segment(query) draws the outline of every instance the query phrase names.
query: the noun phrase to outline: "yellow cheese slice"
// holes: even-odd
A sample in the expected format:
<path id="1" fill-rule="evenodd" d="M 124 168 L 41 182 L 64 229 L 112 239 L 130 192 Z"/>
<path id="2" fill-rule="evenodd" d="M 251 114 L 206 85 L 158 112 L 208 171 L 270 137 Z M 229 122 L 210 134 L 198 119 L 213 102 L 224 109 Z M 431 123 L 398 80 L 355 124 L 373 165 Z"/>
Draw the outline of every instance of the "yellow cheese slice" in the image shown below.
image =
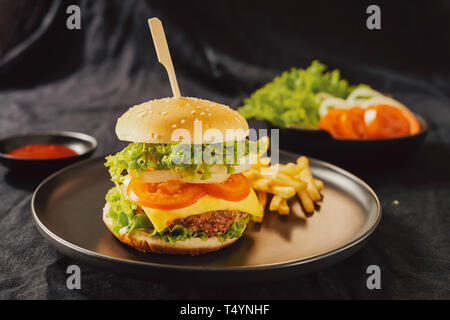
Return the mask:
<path id="1" fill-rule="evenodd" d="M 206 195 L 198 200 L 197 202 L 190 206 L 178 209 L 168 210 L 163 210 L 145 207 L 142 208 L 158 232 L 162 231 L 172 223 L 176 219 L 182 219 L 192 215 L 202 214 L 206 212 L 224 210 L 229 210 L 238 211 L 257 216 L 262 216 L 258 199 L 253 189 L 251 191 L 248 197 L 240 201 L 230 201 Z"/>

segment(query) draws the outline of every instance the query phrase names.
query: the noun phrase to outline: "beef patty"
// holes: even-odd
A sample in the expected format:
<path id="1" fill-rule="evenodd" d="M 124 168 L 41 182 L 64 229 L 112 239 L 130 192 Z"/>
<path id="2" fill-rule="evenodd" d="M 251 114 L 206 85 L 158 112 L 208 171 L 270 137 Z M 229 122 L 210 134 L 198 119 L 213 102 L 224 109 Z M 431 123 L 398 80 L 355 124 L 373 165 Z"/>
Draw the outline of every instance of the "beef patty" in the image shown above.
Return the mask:
<path id="1" fill-rule="evenodd" d="M 191 229 L 196 232 L 202 231 L 209 237 L 218 236 L 224 234 L 230 227 L 233 223 L 247 217 L 249 214 L 238 211 L 221 210 L 219 211 L 215 211 L 207 212 L 202 214 L 194 215 L 181 219 L 174 220 L 174 224 L 178 224 Z"/>

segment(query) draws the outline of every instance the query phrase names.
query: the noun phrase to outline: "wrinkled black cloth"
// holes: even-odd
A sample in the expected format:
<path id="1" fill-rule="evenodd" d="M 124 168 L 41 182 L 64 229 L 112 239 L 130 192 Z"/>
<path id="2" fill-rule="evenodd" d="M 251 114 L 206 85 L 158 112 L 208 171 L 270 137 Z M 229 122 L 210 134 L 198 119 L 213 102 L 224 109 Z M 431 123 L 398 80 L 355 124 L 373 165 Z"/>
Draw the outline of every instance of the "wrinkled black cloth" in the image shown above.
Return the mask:
<path id="1" fill-rule="evenodd" d="M 95 156 L 112 153 L 124 147 L 114 135 L 115 120 L 130 106 L 148 100 L 172 95 L 165 70 L 157 61 L 147 23 L 148 18 L 158 16 L 163 20 L 182 94 L 213 100 L 236 107 L 255 89 L 290 67 L 305 67 L 316 57 L 333 68 L 339 68 L 352 83 L 364 82 L 395 97 L 426 118 L 430 126 L 430 133 L 419 151 L 399 168 L 376 170 L 353 170 L 379 194 L 383 209 L 383 218 L 376 232 L 364 248 L 344 261 L 320 271 L 277 282 L 267 282 L 264 278 L 257 284 L 231 283 L 218 289 L 206 284 L 190 283 L 152 282 L 101 271 L 61 255 L 38 233 L 31 216 L 30 202 L 35 183 L 17 173 L 0 168 L 0 299 L 85 299 L 90 298 L 209 299 L 290 299 L 381 298 L 390 299 L 421 298 L 427 299 L 450 298 L 450 239 L 449 235 L 450 189 L 450 64 L 448 60 L 449 9 L 444 1 L 424 1 L 416 5 L 409 1 L 381 2 L 383 30 L 369 31 L 365 28 L 366 8 L 369 2 L 353 1 L 317 1 L 307 4 L 294 2 L 192 1 L 180 3 L 157 1 L 96 1 L 80 1 L 82 13 L 82 30 L 69 31 L 65 26 L 66 6 L 79 2 L 63 1 L 57 17 L 45 35 L 27 52 L 0 72 L 0 137 L 40 130 L 60 129 L 84 132 L 97 138 L 100 144 Z M 82 290 L 68 290 L 66 268 L 72 264 L 80 265 L 82 272 Z M 370 264 L 381 267 L 381 290 L 368 290 L 366 269 Z"/>

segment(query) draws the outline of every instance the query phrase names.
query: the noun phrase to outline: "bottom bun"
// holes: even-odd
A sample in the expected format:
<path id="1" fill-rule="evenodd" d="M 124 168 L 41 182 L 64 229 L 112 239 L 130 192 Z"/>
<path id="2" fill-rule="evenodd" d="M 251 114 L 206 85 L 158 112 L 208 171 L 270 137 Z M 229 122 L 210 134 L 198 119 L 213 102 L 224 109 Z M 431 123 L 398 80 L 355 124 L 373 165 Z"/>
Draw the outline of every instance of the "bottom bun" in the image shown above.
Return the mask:
<path id="1" fill-rule="evenodd" d="M 214 237 L 203 240 L 199 238 L 192 238 L 184 241 L 170 242 L 163 241 L 151 236 L 142 229 L 137 228 L 128 233 L 129 234 L 119 232 L 119 234 L 115 235 L 120 241 L 142 252 L 151 252 L 160 254 L 181 255 L 198 255 L 219 250 L 232 244 L 240 238 L 227 239 L 226 241 L 220 241 L 218 237 Z M 103 221 L 108 228 L 112 233 L 112 218 L 107 217 L 110 207 L 107 202 L 103 210 Z"/>

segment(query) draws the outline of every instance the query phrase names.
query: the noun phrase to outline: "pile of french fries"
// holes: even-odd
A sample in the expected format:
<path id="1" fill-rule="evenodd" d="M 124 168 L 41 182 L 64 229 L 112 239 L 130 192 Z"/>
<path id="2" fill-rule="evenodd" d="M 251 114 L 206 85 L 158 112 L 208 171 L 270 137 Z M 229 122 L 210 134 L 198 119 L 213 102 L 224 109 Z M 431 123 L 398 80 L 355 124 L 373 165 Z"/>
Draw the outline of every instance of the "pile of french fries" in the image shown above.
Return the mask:
<path id="1" fill-rule="evenodd" d="M 279 164 L 270 166 L 271 158 L 258 158 L 255 164 L 248 170 L 244 174 L 249 181 L 252 188 L 256 191 L 263 214 L 267 203 L 267 194 L 273 194 L 269 207 L 269 211 L 277 211 L 281 215 L 286 215 L 290 213 L 290 209 L 287 200 L 297 195 L 300 200 L 304 210 L 308 213 L 313 213 L 315 209 L 314 203 L 322 199 L 320 192 L 324 187 L 324 183 L 320 180 L 314 178 L 311 173 L 308 158 L 304 156 L 297 158 L 296 163 L 290 163 L 283 165 Z M 255 217 L 253 221 L 261 222 L 263 217 Z"/>

